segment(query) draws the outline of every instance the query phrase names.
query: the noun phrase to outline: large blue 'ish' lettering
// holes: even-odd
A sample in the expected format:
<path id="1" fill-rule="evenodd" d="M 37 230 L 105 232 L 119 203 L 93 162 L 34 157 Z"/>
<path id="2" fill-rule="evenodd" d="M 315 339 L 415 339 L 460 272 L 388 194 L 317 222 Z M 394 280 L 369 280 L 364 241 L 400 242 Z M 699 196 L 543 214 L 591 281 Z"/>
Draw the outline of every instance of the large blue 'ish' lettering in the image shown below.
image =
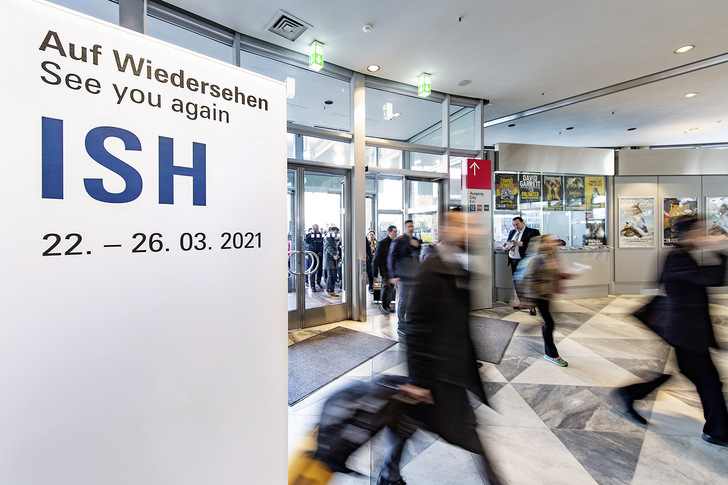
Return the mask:
<path id="1" fill-rule="evenodd" d="M 189 176 L 193 178 L 193 205 L 200 206 L 206 206 L 206 145 L 193 142 L 193 160 L 192 167 L 182 167 L 174 165 L 173 142 L 175 141 L 171 138 L 159 136 L 159 204 L 174 204 L 174 175 Z"/>
<path id="2" fill-rule="evenodd" d="M 135 200 L 141 194 L 143 185 L 142 178 L 137 170 L 108 152 L 103 144 L 105 140 L 112 137 L 122 139 L 126 150 L 141 151 L 141 142 L 132 132 L 120 128 L 104 126 L 92 129 L 86 136 L 85 144 L 87 153 L 99 164 L 112 171 L 123 178 L 125 182 L 125 189 L 118 193 L 109 192 L 104 187 L 102 179 L 84 179 L 84 185 L 88 194 L 93 198 L 102 202 L 115 203 L 125 203 Z"/>

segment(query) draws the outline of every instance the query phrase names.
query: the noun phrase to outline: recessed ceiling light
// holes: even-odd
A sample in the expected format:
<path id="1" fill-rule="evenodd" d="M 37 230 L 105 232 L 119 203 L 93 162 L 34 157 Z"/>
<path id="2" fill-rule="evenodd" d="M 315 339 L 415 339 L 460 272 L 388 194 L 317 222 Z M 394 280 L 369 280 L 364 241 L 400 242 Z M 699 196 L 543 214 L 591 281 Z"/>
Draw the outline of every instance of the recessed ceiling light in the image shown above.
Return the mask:
<path id="1" fill-rule="evenodd" d="M 565 130 L 572 130 L 575 128 L 573 127 L 569 127 L 565 128 Z"/>
<path id="2" fill-rule="evenodd" d="M 628 128 L 627 131 L 634 131 L 638 128 L 635 127 L 631 127 L 633 128 Z"/>
<path id="3" fill-rule="evenodd" d="M 689 131 L 694 131 L 700 129 L 697 127 L 693 127 L 695 128 L 690 128 Z"/>
<path id="4" fill-rule="evenodd" d="M 695 92 L 691 92 L 684 95 L 685 98 L 689 98 L 694 97 L 698 95 L 699 94 Z"/>
<path id="5" fill-rule="evenodd" d="M 694 45 L 686 45 L 679 48 L 674 51 L 675 54 L 680 54 L 685 53 L 693 49 L 694 47 Z"/>
<path id="6" fill-rule="evenodd" d="M 472 81 L 467 79 L 465 80 L 463 80 L 458 83 L 458 86 L 464 86 L 469 85 Z"/>
<path id="7" fill-rule="evenodd" d="M 511 124 L 506 125 L 509 127 L 515 127 L 516 125 L 515 123 L 511 123 Z"/>
<path id="8" fill-rule="evenodd" d="M 324 104 L 329 105 L 333 104 L 333 101 L 331 100 L 326 100 L 325 99 Z"/>
<path id="9" fill-rule="evenodd" d="M 377 72 L 380 68 L 380 66 L 375 64 L 372 64 L 368 66 L 367 69 L 369 72 Z"/>

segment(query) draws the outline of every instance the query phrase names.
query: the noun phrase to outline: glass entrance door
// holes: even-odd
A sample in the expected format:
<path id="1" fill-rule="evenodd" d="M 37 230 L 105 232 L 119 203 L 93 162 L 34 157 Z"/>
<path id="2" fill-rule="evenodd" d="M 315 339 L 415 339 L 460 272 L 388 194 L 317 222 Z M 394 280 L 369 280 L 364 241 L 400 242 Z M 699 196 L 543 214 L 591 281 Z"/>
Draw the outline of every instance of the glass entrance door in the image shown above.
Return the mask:
<path id="1" fill-rule="evenodd" d="M 345 250 L 349 235 L 346 207 L 348 172 L 300 166 L 288 164 L 288 218 L 287 223 L 289 243 L 288 256 L 288 288 L 289 330 L 309 327 L 347 319 L 350 315 L 350 279 L 348 268 L 350 264 Z"/>

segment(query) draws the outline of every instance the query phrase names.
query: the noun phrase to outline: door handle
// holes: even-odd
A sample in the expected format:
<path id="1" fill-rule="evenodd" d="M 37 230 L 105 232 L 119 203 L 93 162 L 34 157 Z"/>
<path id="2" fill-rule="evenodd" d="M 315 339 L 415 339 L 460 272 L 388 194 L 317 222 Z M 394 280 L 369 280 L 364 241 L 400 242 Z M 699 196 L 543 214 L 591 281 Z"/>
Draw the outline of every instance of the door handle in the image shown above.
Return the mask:
<path id="1" fill-rule="evenodd" d="M 295 251 L 289 251 L 288 256 L 288 272 L 293 275 L 309 275 L 314 273 L 318 270 L 319 260 L 318 255 L 312 251 L 302 251 L 299 250 Z M 307 271 L 299 272 L 290 270 L 290 262 L 291 256 L 295 255 L 300 253 L 309 254 L 313 257 L 314 265 Z"/>

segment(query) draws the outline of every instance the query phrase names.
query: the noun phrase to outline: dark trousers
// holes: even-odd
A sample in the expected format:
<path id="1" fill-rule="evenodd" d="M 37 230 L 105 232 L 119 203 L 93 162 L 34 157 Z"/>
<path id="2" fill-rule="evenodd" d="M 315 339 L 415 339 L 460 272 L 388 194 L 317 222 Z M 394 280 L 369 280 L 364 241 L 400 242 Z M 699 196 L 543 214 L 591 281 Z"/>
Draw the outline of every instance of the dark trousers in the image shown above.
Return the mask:
<path id="1" fill-rule="evenodd" d="M 326 291 L 330 293 L 334 293 L 336 280 L 336 269 L 334 268 L 328 268 L 327 271 L 326 287 Z"/>
<path id="2" fill-rule="evenodd" d="M 323 253 L 317 253 L 318 259 L 318 267 L 316 271 L 308 275 L 309 286 L 313 289 L 317 283 L 320 287 L 321 285 L 322 277 L 323 273 L 323 268 L 324 264 Z M 313 264 L 313 258 L 310 259 L 312 260 L 311 264 Z"/>
<path id="3" fill-rule="evenodd" d="M 398 330 L 402 332 L 406 332 L 408 314 L 407 316 L 407 304 L 413 285 L 411 281 L 406 282 L 400 279 L 398 286 L 399 295 L 397 311 L 398 319 Z"/>
<path id="4" fill-rule="evenodd" d="M 466 389 L 461 386 L 440 381 L 434 381 L 432 392 L 435 405 L 419 404 L 408 409 L 409 418 L 414 420 L 419 426 L 439 434 L 443 439 L 476 455 L 475 463 L 484 483 L 495 485 L 503 483 L 491 465 L 476 430 L 477 422 Z M 399 465 L 403 449 L 408 435 L 400 431 L 387 428 L 385 433 L 390 446 L 385 454 L 381 474 L 387 481 L 396 481 L 401 478 L 399 471 Z"/>
<path id="5" fill-rule="evenodd" d="M 545 350 L 545 354 L 550 357 L 558 357 L 559 354 L 554 342 L 553 333 L 555 327 L 555 323 L 549 309 L 549 300 L 545 299 L 536 299 L 536 305 L 544 321 L 542 325 L 542 332 Z"/>
<path id="6" fill-rule="evenodd" d="M 394 289 L 394 285 L 390 283 L 388 275 L 382 274 L 381 300 L 381 304 L 383 308 L 389 309 Z"/>
<path id="7" fill-rule="evenodd" d="M 728 441 L 728 411 L 722 389 L 722 382 L 708 351 L 702 352 L 697 352 L 683 348 L 675 347 L 676 355 L 680 370 L 695 386 L 700 397 L 706 422 L 703 429 L 704 433 L 723 441 Z"/>
<path id="8" fill-rule="evenodd" d="M 370 291 L 371 290 L 373 289 L 373 283 L 374 281 L 372 264 L 371 260 L 367 260 L 366 263 L 366 270 L 368 281 Z"/>

